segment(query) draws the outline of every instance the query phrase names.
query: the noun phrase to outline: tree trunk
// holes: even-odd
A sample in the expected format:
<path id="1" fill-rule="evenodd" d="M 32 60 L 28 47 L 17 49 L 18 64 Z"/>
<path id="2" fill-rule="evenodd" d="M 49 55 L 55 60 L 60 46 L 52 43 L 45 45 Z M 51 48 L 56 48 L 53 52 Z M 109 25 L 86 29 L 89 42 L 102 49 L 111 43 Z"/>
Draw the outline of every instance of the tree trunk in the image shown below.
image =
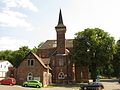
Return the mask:
<path id="1" fill-rule="evenodd" d="M 92 63 L 91 70 L 91 80 L 92 78 L 94 83 L 95 82 L 97 77 L 97 65 L 94 63 Z"/>

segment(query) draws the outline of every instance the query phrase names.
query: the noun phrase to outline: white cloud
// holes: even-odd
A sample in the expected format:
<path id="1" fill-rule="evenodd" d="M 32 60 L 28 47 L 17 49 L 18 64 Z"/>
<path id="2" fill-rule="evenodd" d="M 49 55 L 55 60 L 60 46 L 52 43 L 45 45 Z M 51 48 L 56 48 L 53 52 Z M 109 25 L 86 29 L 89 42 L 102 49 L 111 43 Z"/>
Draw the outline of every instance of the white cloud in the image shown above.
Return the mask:
<path id="1" fill-rule="evenodd" d="M 25 16 L 26 18 L 27 16 L 21 13 L 13 11 L 8 10 L 4 10 L 4 11 L 0 13 L 0 26 L 9 27 L 24 27 L 28 28 L 31 27 L 31 24 L 25 20 Z"/>
<path id="2" fill-rule="evenodd" d="M 15 50 L 19 49 L 20 46 L 25 46 L 27 43 L 27 41 L 18 40 L 12 37 L 6 37 L 8 36 L 4 37 L 1 37 L 0 40 L 0 50 Z"/>
<path id="3" fill-rule="evenodd" d="M 38 11 L 38 9 L 32 4 L 33 3 L 29 1 L 31 0 L 4 0 L 0 2 L 3 2 L 5 5 L 5 7 L 2 7 L 0 13 L 0 26 L 5 27 L 20 27 L 27 28 L 28 31 L 29 29 L 33 28 L 30 22 L 26 20 L 28 18 L 27 15 L 21 12 L 10 10 L 13 8 L 18 8 L 16 7 L 20 8 L 23 7 L 21 8 L 26 8 L 31 10 L 34 11 Z"/>
<path id="4" fill-rule="evenodd" d="M 30 23 L 25 20 L 25 17 L 28 17 L 26 15 L 19 12 L 17 12 L 9 10 L 5 10 L 2 12 L 0 12 L 0 26 L 14 27 L 23 27 L 28 28 L 32 26 Z"/>
<path id="5" fill-rule="evenodd" d="M 29 1 L 31 0 L 16 0 L 16 1 L 21 7 L 25 8 L 29 8 L 30 10 L 38 12 L 37 11 L 39 10 Z"/>
<path id="6" fill-rule="evenodd" d="M 6 4 L 6 8 L 17 7 L 27 8 L 31 10 L 36 12 L 37 11 L 38 11 L 37 7 L 35 6 L 34 5 L 30 0 L 5 0 L 2 2 Z"/>

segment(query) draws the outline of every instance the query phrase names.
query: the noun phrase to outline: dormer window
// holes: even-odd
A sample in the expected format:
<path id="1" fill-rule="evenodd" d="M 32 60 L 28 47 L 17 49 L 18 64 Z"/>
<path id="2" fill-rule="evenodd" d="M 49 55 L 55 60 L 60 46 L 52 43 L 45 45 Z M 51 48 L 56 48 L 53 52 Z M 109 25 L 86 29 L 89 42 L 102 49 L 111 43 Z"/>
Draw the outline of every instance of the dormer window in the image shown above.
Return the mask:
<path id="1" fill-rule="evenodd" d="M 34 60 L 32 59 L 28 59 L 28 66 L 33 66 L 34 64 Z"/>

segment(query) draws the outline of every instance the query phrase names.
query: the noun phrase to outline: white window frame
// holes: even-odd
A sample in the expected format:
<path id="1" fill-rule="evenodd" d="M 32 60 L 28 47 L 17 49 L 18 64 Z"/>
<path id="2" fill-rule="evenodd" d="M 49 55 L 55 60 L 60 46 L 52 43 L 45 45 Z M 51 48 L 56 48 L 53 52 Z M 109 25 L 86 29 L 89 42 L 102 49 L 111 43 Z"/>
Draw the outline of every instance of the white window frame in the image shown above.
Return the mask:
<path id="1" fill-rule="evenodd" d="M 34 63 L 34 59 L 28 59 L 27 64 L 29 65 L 27 66 L 34 66 L 35 62 Z M 33 65 L 32 65 L 32 61 L 33 61 Z"/>

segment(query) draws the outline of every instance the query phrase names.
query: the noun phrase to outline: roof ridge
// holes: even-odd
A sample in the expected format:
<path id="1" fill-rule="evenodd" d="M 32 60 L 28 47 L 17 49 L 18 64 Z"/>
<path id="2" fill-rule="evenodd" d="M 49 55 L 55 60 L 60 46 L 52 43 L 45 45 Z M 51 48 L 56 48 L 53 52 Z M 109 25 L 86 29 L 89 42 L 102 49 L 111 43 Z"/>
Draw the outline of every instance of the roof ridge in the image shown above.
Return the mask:
<path id="1" fill-rule="evenodd" d="M 41 58 L 36 55 L 35 53 L 31 52 L 40 62 L 43 66 L 44 68 L 48 68 L 41 59 Z"/>

